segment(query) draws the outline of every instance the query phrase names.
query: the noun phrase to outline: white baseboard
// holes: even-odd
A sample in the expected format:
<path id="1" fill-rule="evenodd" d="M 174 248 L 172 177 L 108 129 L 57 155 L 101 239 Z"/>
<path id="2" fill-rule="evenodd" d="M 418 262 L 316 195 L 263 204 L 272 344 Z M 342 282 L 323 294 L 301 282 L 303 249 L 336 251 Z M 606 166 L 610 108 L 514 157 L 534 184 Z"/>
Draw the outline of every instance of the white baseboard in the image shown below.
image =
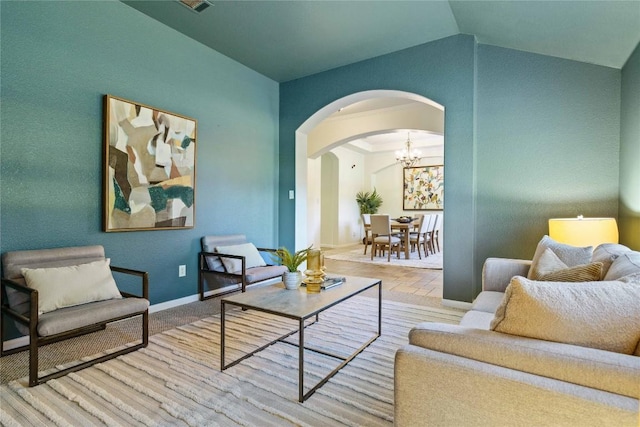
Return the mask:
<path id="1" fill-rule="evenodd" d="M 470 310 L 472 306 L 472 303 L 458 301 L 454 300 L 442 299 L 442 305 L 449 307 L 465 310 Z"/>
<path id="2" fill-rule="evenodd" d="M 157 304 L 154 304 L 149 307 L 149 313 L 153 313 L 161 311 L 180 306 L 186 304 L 199 301 L 199 294 L 195 294 L 189 296 L 173 300 L 172 300 Z"/>

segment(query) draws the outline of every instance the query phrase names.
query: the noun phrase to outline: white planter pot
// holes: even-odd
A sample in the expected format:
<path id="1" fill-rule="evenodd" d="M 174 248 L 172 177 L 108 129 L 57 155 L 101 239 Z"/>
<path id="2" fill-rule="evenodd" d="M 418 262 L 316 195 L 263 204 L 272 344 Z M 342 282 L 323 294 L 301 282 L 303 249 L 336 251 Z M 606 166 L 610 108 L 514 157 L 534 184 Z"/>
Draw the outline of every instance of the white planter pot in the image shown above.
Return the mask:
<path id="1" fill-rule="evenodd" d="M 283 282 L 286 289 L 291 290 L 296 290 L 300 286 L 302 279 L 302 273 L 298 271 L 299 272 L 285 272 L 283 275 Z"/>

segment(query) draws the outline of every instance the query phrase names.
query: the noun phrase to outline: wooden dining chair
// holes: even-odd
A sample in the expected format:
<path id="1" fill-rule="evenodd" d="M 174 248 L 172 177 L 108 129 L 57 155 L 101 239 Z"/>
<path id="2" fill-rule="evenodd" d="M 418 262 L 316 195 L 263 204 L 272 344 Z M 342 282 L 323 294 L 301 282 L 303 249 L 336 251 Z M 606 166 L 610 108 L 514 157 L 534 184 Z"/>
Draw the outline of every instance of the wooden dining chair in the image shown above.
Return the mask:
<path id="1" fill-rule="evenodd" d="M 441 219 L 439 214 L 434 214 L 430 225 L 428 230 L 429 240 L 428 245 L 432 253 L 435 254 L 436 250 L 434 242 L 436 233 L 437 228 L 438 230 L 438 225 Z"/>
<path id="2" fill-rule="evenodd" d="M 371 215 L 372 250 L 371 251 L 371 260 L 373 260 L 374 255 L 379 250 L 383 251 L 387 249 L 389 251 L 387 255 L 389 263 L 392 250 L 395 249 L 397 253 L 397 257 L 400 258 L 400 254 L 402 239 L 392 235 L 391 230 L 390 215 Z"/>
<path id="3" fill-rule="evenodd" d="M 361 214 L 364 230 L 364 255 L 366 255 L 367 251 L 367 247 L 372 244 L 371 231 L 371 214 Z"/>
<path id="4" fill-rule="evenodd" d="M 428 247 L 428 243 L 430 239 L 429 232 L 428 232 L 431 221 L 431 215 L 423 215 L 420 220 L 419 225 L 418 231 L 410 234 L 410 243 L 412 248 L 417 247 L 418 254 L 420 259 L 422 259 L 420 249 L 421 245 L 422 247 L 426 258 L 429 254 Z"/>
<path id="5" fill-rule="evenodd" d="M 440 252 L 439 237 L 440 232 L 442 228 L 442 224 L 443 218 L 442 214 L 438 214 L 437 217 L 437 223 L 434 229 L 433 235 L 432 238 L 432 245 L 434 246 L 434 250 L 435 249 L 437 245 L 437 251 Z"/>

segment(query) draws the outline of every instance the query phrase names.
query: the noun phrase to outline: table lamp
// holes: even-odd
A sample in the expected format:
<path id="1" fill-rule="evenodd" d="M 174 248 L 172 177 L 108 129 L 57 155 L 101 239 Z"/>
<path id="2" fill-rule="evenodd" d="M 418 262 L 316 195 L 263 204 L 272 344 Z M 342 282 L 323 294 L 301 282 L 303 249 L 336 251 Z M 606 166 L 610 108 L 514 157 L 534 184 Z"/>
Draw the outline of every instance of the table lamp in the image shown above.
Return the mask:
<path id="1" fill-rule="evenodd" d="M 561 218 L 549 219 L 549 236 L 556 241 L 562 243 L 574 246 L 591 246 L 595 247 L 603 243 L 618 243 L 618 230 L 615 218 L 585 218 L 581 215 L 576 218 Z"/>

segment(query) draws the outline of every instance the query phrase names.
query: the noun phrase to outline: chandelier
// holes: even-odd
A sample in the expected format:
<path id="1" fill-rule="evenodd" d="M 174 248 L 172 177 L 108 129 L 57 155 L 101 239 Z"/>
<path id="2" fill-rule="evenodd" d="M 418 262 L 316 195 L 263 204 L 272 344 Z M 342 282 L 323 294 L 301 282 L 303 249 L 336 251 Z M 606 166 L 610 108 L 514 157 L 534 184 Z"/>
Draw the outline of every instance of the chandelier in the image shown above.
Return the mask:
<path id="1" fill-rule="evenodd" d="M 396 151 L 396 160 L 405 167 L 411 167 L 421 159 L 421 153 L 419 150 L 411 148 L 410 136 L 408 132 L 406 144 L 406 148 L 402 150 Z"/>

